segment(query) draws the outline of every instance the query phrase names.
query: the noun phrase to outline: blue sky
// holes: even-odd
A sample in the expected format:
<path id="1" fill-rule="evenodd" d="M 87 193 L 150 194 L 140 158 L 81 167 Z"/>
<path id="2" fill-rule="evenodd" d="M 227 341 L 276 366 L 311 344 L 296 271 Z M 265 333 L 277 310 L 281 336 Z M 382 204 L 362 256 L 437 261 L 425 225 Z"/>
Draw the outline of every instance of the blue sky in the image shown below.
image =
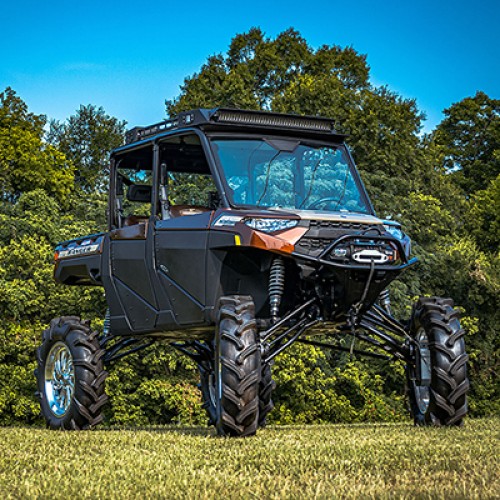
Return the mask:
<path id="1" fill-rule="evenodd" d="M 209 55 L 226 51 L 232 37 L 257 25 L 271 38 L 290 27 L 297 29 L 313 48 L 324 44 L 350 46 L 368 57 L 373 85 L 384 85 L 406 97 L 416 98 L 419 107 L 428 117 L 425 128 L 430 131 L 441 119 L 443 109 L 481 89 L 492 97 L 500 98 L 500 0 L 454 1 L 425 0 L 277 1 L 250 0 L 246 2 L 188 1 L 128 1 L 29 1 L 5 2 L 1 9 L 3 20 L 0 32 L 0 90 L 10 85 L 28 104 L 31 111 L 62 120 L 74 113 L 80 104 L 93 104 L 104 107 L 107 112 L 134 125 L 143 125 L 164 119 L 164 100 L 178 95 L 184 77 L 197 71 Z"/>

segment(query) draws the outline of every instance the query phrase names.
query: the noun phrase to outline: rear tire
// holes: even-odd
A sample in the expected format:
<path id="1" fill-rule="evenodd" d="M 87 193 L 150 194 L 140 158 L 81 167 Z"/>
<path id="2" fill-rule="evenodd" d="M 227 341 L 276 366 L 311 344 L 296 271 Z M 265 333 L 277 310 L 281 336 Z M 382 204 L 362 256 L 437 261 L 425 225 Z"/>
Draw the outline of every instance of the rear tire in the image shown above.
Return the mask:
<path id="1" fill-rule="evenodd" d="M 266 363 L 262 368 L 261 380 L 259 386 L 259 419 L 258 426 L 264 428 L 267 424 L 267 417 L 274 407 L 274 403 L 272 399 L 272 393 L 276 387 L 276 384 L 272 377 L 271 363 Z"/>
<path id="2" fill-rule="evenodd" d="M 219 435 L 225 435 L 242 437 L 256 434 L 259 418 L 259 385 L 261 377 L 261 359 L 260 344 L 256 327 L 254 303 L 251 297 L 234 295 L 221 298 L 219 303 L 218 328 L 216 334 L 215 375 L 216 428 Z"/>
<path id="3" fill-rule="evenodd" d="M 35 372 L 42 415 L 51 429 L 74 430 L 90 429 L 103 421 L 102 408 L 108 399 L 105 393 L 105 380 L 108 373 L 104 370 L 103 359 L 104 351 L 100 348 L 96 331 L 92 332 L 89 323 L 81 320 L 77 317 L 70 316 L 53 319 L 42 335 L 42 345 L 36 350 L 38 367 Z"/>
<path id="4" fill-rule="evenodd" d="M 461 426 L 467 413 L 467 395 L 469 388 L 469 383 L 466 364 L 468 359 L 465 349 L 464 337 L 465 333 L 459 323 L 459 312 L 453 308 L 453 300 L 433 297 L 429 298 L 420 298 L 413 310 L 411 321 L 411 337 L 418 339 L 424 339 L 428 344 L 430 352 L 431 370 L 431 381 L 428 387 L 416 385 L 414 369 L 407 367 L 407 376 L 410 410 L 416 425 Z"/>
<path id="5" fill-rule="evenodd" d="M 217 406 L 215 394 L 216 393 L 215 380 L 215 373 L 213 367 L 209 370 L 199 365 L 200 381 L 199 389 L 200 389 L 204 408 L 207 414 L 209 426 L 216 425 L 217 419 Z"/>

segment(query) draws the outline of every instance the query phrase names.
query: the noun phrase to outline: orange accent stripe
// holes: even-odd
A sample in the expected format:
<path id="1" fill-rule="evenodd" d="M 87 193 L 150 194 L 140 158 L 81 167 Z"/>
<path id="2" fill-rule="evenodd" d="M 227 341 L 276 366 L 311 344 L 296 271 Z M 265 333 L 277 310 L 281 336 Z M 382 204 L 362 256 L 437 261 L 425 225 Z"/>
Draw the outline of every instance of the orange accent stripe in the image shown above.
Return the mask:
<path id="1" fill-rule="evenodd" d="M 296 242 L 307 232 L 307 228 L 299 227 L 300 228 L 295 228 L 285 231 L 278 235 L 272 235 L 256 231 L 252 231 L 249 245 L 258 248 L 266 250 L 290 254 L 294 251 Z"/>

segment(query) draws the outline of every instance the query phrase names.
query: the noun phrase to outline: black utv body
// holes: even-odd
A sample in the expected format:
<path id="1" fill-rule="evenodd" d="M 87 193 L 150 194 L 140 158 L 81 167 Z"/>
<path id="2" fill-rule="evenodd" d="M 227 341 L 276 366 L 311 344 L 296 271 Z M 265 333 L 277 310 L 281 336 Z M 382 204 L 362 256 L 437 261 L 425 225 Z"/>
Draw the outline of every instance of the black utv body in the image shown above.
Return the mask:
<path id="1" fill-rule="evenodd" d="M 255 433 L 273 407 L 271 396 L 274 385 L 271 374 L 272 360 L 295 341 L 342 351 L 337 339 L 346 334 L 373 346 L 368 350 L 355 352 L 374 357 L 391 357 L 405 361 L 411 412 L 416 424 L 459 425 L 467 412 L 466 397 L 468 384 L 463 334 L 451 299 L 422 298 L 415 304 L 410 321 L 400 322 L 392 316 L 387 285 L 417 260 L 410 258 L 410 241 L 396 222 L 378 220 L 343 138 L 329 119 L 227 109 L 197 110 L 181 113 L 177 118 L 127 132 L 127 143 L 111 153 L 108 232 L 64 242 L 56 248 L 55 280 L 66 285 L 95 285 L 104 287 L 108 306 L 104 333 L 100 336 L 76 316 L 54 319 L 38 351 L 38 382 L 42 411 L 51 428 L 84 429 L 100 423 L 106 398 L 104 390 L 105 365 L 149 345 L 157 339 L 165 339 L 198 362 L 202 394 L 210 421 L 221 435 L 247 436 Z"/>

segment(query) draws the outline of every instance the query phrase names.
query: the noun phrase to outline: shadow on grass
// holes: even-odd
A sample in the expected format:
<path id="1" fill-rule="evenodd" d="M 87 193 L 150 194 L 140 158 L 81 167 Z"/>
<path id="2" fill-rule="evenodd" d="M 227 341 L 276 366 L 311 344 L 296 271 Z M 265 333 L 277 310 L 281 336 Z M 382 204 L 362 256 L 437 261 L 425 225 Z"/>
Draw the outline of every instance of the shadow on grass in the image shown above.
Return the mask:
<path id="1" fill-rule="evenodd" d="M 411 421 L 391 422 L 361 422 L 355 423 L 293 424 L 279 425 L 275 424 L 267 425 L 265 429 L 258 429 L 257 436 L 266 431 L 272 434 L 285 435 L 299 431 L 313 434 L 318 431 L 330 429 L 348 429 L 354 431 L 369 431 L 376 433 L 382 429 L 407 430 L 413 433 L 459 433 L 466 429 L 471 427 L 478 430 L 500 425 L 500 418 L 496 417 L 488 418 L 467 418 L 464 427 L 415 427 Z M 213 439 L 225 439 L 217 435 L 214 427 L 168 424 L 166 425 L 145 425 L 141 426 L 123 425 L 102 425 L 88 431 L 77 431 L 85 433 L 89 432 L 93 433 L 129 432 L 179 435 L 203 437 Z M 47 431 L 47 427 L 40 425 L 23 425 L 0 426 L 0 430 L 5 429 L 13 429 L 35 431 Z M 67 431 L 56 430 L 48 432 L 58 433 L 62 432 L 70 434 L 75 431 Z"/>
<path id="2" fill-rule="evenodd" d="M 216 437 L 216 433 L 214 428 L 204 427 L 169 425 L 162 426 L 162 425 L 151 426 L 119 426 L 99 427 L 93 430 L 96 432 L 127 431 L 137 432 L 138 431 L 156 433 L 162 434 L 167 433 L 187 435 L 197 436 Z"/>
<path id="3" fill-rule="evenodd" d="M 266 428 L 269 431 L 287 433 L 298 430 L 314 432 L 319 429 L 329 428 L 347 428 L 370 429 L 375 430 L 386 427 L 399 428 L 412 428 L 413 424 L 408 421 L 406 422 L 374 422 L 323 424 L 267 425 Z M 131 426 L 117 426 L 99 427 L 93 430 L 106 432 L 115 431 L 131 431 L 136 432 L 138 431 L 156 433 L 166 433 L 219 438 L 214 427 L 203 427 L 174 425 Z M 263 429 L 259 429 L 258 434 L 262 432 Z"/>

